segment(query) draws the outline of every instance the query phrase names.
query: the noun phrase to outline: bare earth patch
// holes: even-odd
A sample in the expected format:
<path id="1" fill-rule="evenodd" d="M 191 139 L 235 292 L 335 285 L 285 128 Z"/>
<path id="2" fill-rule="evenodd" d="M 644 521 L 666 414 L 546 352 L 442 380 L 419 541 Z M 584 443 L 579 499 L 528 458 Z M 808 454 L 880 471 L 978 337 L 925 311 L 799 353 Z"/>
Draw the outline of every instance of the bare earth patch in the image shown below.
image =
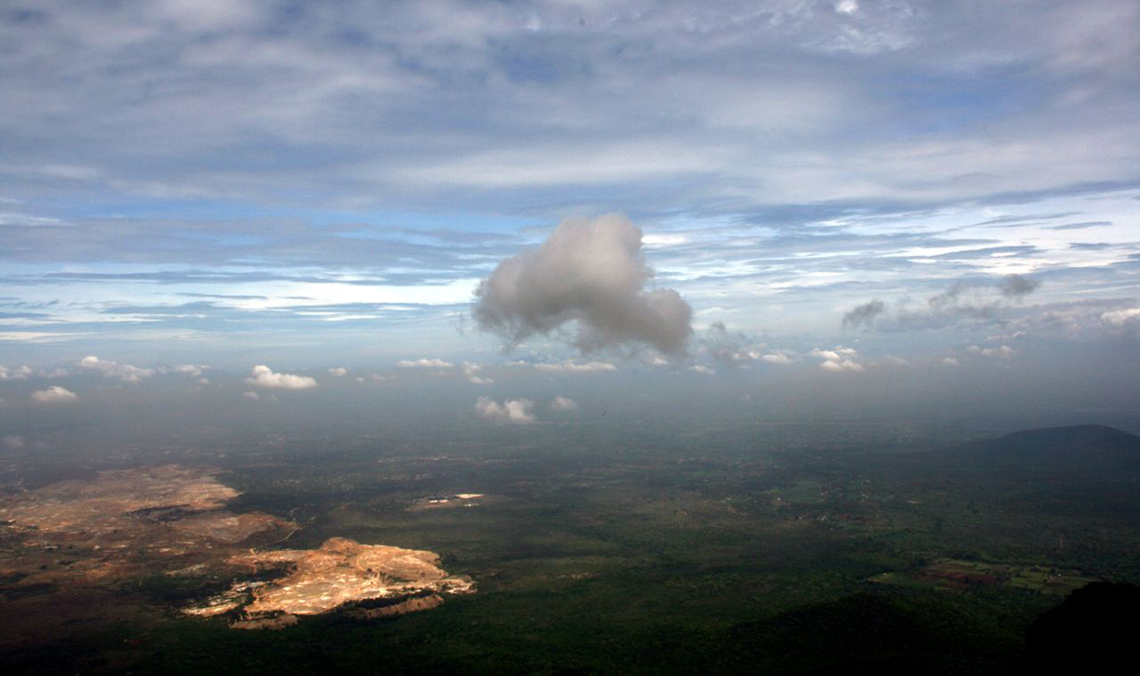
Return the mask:
<path id="1" fill-rule="evenodd" d="M 439 556 L 431 552 L 381 545 L 363 545 L 345 538 L 331 538 L 314 550 L 281 550 L 250 553 L 229 558 L 230 563 L 251 568 L 251 572 L 288 565 L 291 573 L 253 591 L 253 601 L 242 609 L 249 616 L 277 613 L 311 615 L 323 613 L 356 601 L 380 599 L 407 599 L 407 606 L 397 610 L 395 605 L 385 607 L 394 609 L 381 614 L 396 614 L 435 606 L 417 598 L 429 593 L 467 593 L 475 590 L 472 581 L 465 577 L 450 577 L 439 565 Z"/>
<path id="2" fill-rule="evenodd" d="M 14 587 L 46 584 L 73 587 L 159 573 L 180 577 L 208 573 L 236 574 L 280 570 L 282 576 L 269 582 L 237 579 L 229 590 L 182 610 L 189 615 L 205 617 L 242 613 L 231 625 L 236 628 L 278 628 L 295 624 L 297 615 L 314 615 L 351 605 L 359 617 L 380 617 L 428 609 L 443 603 L 439 593 L 467 593 L 475 590 L 469 578 L 449 576 L 439 565 L 438 554 L 384 545 L 367 545 L 343 538 L 330 538 L 318 550 L 260 549 L 283 541 L 297 529 L 296 524 L 265 513 L 234 514 L 222 508 L 240 493 L 216 480 L 216 471 L 168 466 L 102 472 L 92 481 L 66 481 L 0 499 L 0 531 L 7 545 L 0 549 L 0 576 L 19 578 Z M 354 607 L 361 601 L 379 602 L 373 608 Z"/>
<path id="3" fill-rule="evenodd" d="M 63 585 L 97 583 L 135 575 L 177 571 L 198 572 L 217 566 L 220 554 L 238 545 L 262 545 L 286 538 L 297 525 L 265 513 L 234 514 L 221 508 L 240 493 L 216 480 L 214 471 L 171 465 L 156 467 L 101 472 L 93 481 L 64 481 L 0 500 L 0 520 L 5 537 L 18 541 L 17 547 L 0 549 L 0 573 L 23 574 L 22 584 L 49 583 Z"/>

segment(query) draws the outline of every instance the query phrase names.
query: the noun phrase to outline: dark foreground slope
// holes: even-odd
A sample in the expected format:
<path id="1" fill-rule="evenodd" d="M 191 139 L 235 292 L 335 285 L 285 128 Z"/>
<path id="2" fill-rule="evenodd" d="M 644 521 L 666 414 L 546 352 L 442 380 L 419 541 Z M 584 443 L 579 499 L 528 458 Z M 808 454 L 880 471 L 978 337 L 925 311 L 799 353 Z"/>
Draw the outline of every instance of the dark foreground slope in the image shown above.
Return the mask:
<path id="1" fill-rule="evenodd" d="M 1018 668 L 1021 636 L 998 625 L 1004 618 L 980 611 L 981 607 L 957 599 L 926 595 L 859 592 L 836 600 L 813 604 L 758 621 L 739 624 L 730 632 L 738 653 L 734 662 L 724 670 L 741 673 L 826 674 L 999 674 L 1015 672 Z"/>
<path id="2" fill-rule="evenodd" d="M 1026 672 L 1030 674 L 1102 674 L 1127 671 L 1135 668 L 1135 641 L 1140 629 L 1140 588 L 1127 583 L 1095 582 L 1073 592 L 1063 603 L 1040 616 L 1031 627 L 1027 641 Z"/>

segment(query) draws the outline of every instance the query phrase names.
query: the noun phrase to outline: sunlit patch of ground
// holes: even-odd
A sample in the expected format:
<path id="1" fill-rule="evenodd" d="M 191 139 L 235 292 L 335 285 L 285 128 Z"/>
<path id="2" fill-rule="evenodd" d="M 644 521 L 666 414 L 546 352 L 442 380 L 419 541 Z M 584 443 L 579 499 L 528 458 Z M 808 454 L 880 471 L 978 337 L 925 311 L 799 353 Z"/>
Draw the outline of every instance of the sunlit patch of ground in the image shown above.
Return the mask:
<path id="1" fill-rule="evenodd" d="M 428 609 L 443 603 L 439 593 L 461 593 L 475 591 L 470 578 L 450 577 L 439 565 L 439 557 L 433 552 L 380 545 L 365 545 L 343 538 L 331 538 L 316 550 L 258 550 L 285 541 L 297 528 L 296 524 L 262 512 L 235 514 L 222 508 L 240 493 L 216 480 L 216 471 L 172 466 L 106 471 L 90 481 L 64 481 L 0 500 L 0 525 L 6 546 L 0 548 L 0 579 L 14 580 L 4 594 L 100 584 L 120 579 L 158 574 L 177 577 L 191 577 L 211 573 L 256 575 L 266 570 L 281 572 L 279 580 L 237 580 L 229 590 L 182 609 L 187 615 L 210 617 L 242 613 L 231 625 L 240 628 L 278 628 L 295 623 L 295 616 L 319 614 L 362 601 L 378 601 L 379 606 L 355 609 L 363 617 L 378 617 Z M 454 499 L 467 504 L 483 495 L 463 494 Z"/>
<path id="2" fill-rule="evenodd" d="M 390 615 L 433 607 L 443 600 L 428 601 L 436 592 L 456 594 L 474 592 L 474 583 L 467 577 L 450 577 L 439 565 L 439 556 L 431 552 L 381 545 L 363 545 L 345 538 L 331 538 L 316 550 L 281 550 L 257 552 L 231 557 L 228 563 L 249 567 L 252 574 L 266 568 L 289 567 L 290 574 L 252 590 L 252 601 L 241 609 L 249 619 L 275 614 L 312 615 L 324 613 L 357 601 L 381 599 L 406 599 L 406 602 L 375 608 L 371 615 Z M 209 605 L 196 611 L 204 614 Z"/>
<path id="3" fill-rule="evenodd" d="M 943 559 L 914 572 L 885 572 L 866 579 L 870 582 L 898 586 L 924 588 L 964 588 L 974 585 L 1004 585 L 1046 593 L 1064 595 L 1097 579 L 1074 571 L 1041 566 L 1002 564 L 976 561 L 967 561 L 952 559 Z"/>
<path id="4" fill-rule="evenodd" d="M 418 500 L 409 507 L 408 511 L 417 511 L 433 509 L 464 507 L 476 507 L 485 502 L 488 496 L 481 493 L 459 493 L 450 495 L 439 495 Z"/>
<path id="5" fill-rule="evenodd" d="M 23 574 L 22 584 L 71 584 L 96 583 L 138 574 L 177 571 L 197 572 L 220 563 L 219 555 L 238 545 L 266 544 L 286 538 L 297 525 L 265 513 L 234 514 L 221 508 L 240 493 L 218 481 L 213 471 L 171 465 L 156 467 L 101 472 L 93 481 L 64 481 L 0 500 L 0 520 L 8 540 L 18 544 L 0 549 L 0 573 Z"/>

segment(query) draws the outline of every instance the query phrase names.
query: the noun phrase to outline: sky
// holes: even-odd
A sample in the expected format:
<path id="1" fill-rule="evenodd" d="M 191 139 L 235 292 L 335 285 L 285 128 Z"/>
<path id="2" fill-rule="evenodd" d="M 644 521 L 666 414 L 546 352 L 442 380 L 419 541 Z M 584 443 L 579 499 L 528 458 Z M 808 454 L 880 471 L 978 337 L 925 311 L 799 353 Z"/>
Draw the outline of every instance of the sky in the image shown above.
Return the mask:
<path id="1" fill-rule="evenodd" d="M 706 388 L 745 398 L 776 382 L 806 393 L 896 391 L 893 399 L 963 400 L 972 387 L 1016 399 L 1051 387 L 1069 410 L 1140 410 L 1140 206 L 1140 5 L 1133 0 L 789 1 L 298 2 L 197 0 L 55 2 L 9 0 L 0 7 L 0 404 L 24 412 L 82 406 L 99 386 L 137 388 L 165 381 L 250 405 L 280 396 L 314 396 L 337 383 L 392 388 L 419 378 L 450 383 L 466 414 L 504 424 L 530 425 L 546 416 L 584 414 L 578 402 L 614 385 L 582 386 L 582 378 L 609 378 L 632 388 L 636 372 L 661 371 L 661 390 Z M 547 383 L 529 394 L 520 372 Z"/>

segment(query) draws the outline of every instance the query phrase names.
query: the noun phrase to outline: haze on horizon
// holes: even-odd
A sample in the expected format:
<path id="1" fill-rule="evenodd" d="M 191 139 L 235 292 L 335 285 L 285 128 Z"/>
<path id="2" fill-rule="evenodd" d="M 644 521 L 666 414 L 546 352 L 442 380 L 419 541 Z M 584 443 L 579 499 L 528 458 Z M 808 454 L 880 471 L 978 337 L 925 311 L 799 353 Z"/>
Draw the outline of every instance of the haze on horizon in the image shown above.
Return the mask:
<path id="1" fill-rule="evenodd" d="M 208 2 L 9 2 L 0 11 L 0 417 L 5 449 L 28 449 L 46 425 L 120 421 L 140 406 L 155 427 L 189 417 L 263 424 L 373 416 L 376 421 L 452 419 L 513 429 L 542 423 L 719 416 L 998 418 L 1020 423 L 1100 422 L 1140 431 L 1140 7 L 1129 0 L 1042 2 L 781 1 L 763 2 Z"/>

